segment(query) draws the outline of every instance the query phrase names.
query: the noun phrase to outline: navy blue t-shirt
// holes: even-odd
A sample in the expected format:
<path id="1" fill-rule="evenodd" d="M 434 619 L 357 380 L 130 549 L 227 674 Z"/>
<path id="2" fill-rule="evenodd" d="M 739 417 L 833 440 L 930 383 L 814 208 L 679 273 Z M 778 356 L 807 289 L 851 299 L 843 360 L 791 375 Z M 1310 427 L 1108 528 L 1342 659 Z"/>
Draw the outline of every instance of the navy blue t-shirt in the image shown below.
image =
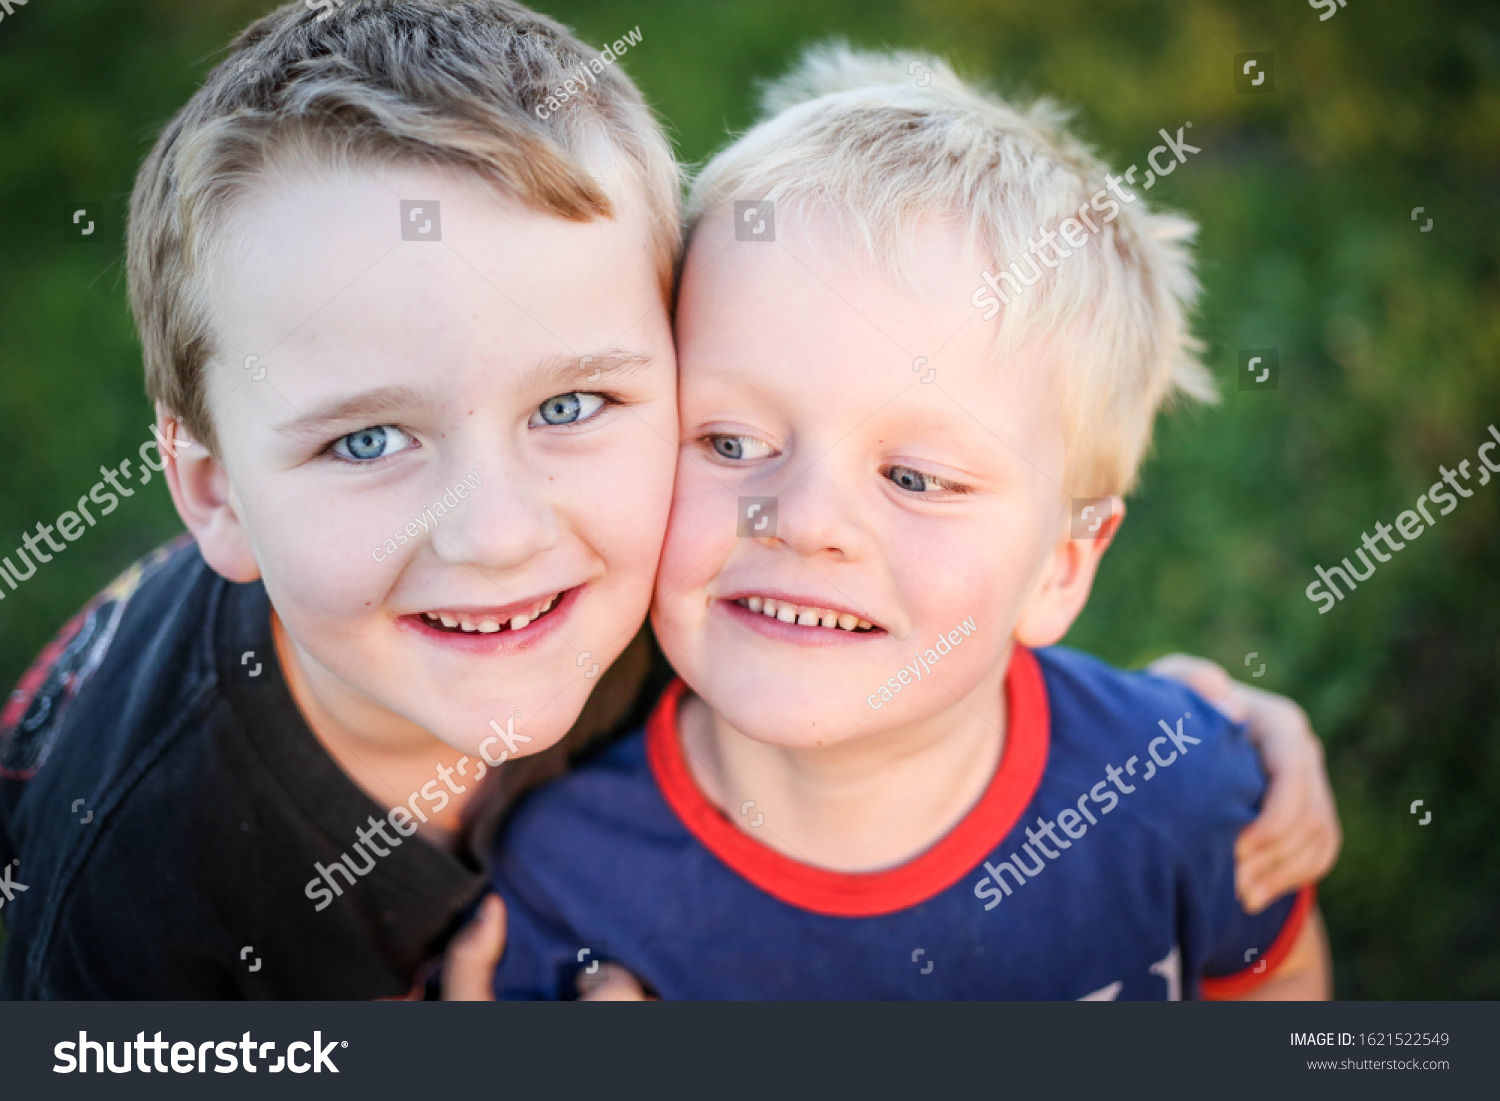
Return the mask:
<path id="1" fill-rule="evenodd" d="M 1254 918 L 1241 910 L 1234 893 L 1234 839 L 1254 816 L 1264 785 L 1257 757 L 1240 728 L 1175 681 L 1116 670 L 1076 651 L 1015 649 L 1007 677 L 1007 734 L 1001 761 L 985 794 L 956 827 L 922 854 L 891 870 L 843 874 L 799 862 L 758 841 L 753 807 L 737 824 L 709 801 L 694 783 L 681 747 L 676 718 L 683 683 L 670 687 L 644 728 L 531 798 L 517 812 L 495 850 L 495 883 L 509 910 L 508 944 L 495 979 L 497 996 L 508 999 L 573 997 L 579 971 L 597 971 L 596 961 L 616 961 L 665 999 L 1160 999 L 1236 996 L 1272 972 L 1293 944 L 1311 902 L 1310 891 L 1284 898 Z"/>

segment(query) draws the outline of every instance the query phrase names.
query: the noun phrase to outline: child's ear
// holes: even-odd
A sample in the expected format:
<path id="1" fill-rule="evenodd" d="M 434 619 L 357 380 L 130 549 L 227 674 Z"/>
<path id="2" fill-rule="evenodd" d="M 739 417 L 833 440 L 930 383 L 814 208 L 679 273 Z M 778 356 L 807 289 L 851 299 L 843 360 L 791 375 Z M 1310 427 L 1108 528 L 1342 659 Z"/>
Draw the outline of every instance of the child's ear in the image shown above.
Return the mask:
<path id="1" fill-rule="evenodd" d="M 1084 606 L 1090 592 L 1098 564 L 1124 519 L 1125 507 L 1122 497 L 1107 498 L 1109 514 L 1094 533 L 1082 538 L 1074 538 L 1075 517 L 1069 514 L 1034 591 L 1023 606 L 1015 628 L 1015 637 L 1024 645 L 1035 648 L 1054 644 L 1062 638 Z"/>
<path id="2" fill-rule="evenodd" d="M 176 441 L 175 445 L 162 449 L 167 465 L 164 472 L 174 505 L 210 567 L 230 581 L 242 583 L 258 580 L 260 573 L 229 477 L 223 465 L 203 446 L 189 437 L 175 418 L 158 409 L 158 427 L 163 440 Z"/>

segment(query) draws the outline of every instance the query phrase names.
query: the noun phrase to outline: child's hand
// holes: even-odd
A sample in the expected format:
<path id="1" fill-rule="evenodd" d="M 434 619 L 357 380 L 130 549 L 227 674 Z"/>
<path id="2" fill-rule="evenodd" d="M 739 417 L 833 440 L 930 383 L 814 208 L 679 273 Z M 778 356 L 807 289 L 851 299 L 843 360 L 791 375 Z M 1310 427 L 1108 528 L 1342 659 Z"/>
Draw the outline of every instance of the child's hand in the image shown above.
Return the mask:
<path id="1" fill-rule="evenodd" d="M 506 917 L 504 905 L 498 895 L 490 894 L 484 900 L 474 917 L 453 939 L 446 954 L 442 974 L 442 1000 L 494 1001 L 494 973 L 504 951 L 506 931 Z M 647 1000 L 644 992 L 635 978 L 618 965 L 608 965 L 603 981 L 585 985 L 580 974 L 580 1000 L 622 1001 Z"/>
<path id="2" fill-rule="evenodd" d="M 1331 869 L 1341 846 L 1342 832 L 1324 761 L 1324 750 L 1302 709 L 1290 699 L 1235 681 L 1218 665 L 1208 660 L 1174 653 L 1151 664 L 1150 671 L 1188 685 L 1234 720 L 1245 722 L 1270 777 L 1261 815 L 1241 832 L 1236 844 L 1236 894 L 1248 912 L 1257 913 L 1286 892 L 1322 877 Z"/>
<path id="3" fill-rule="evenodd" d="M 631 1001 L 658 1000 L 648 997 L 636 978 L 617 964 L 609 964 L 604 969 L 604 977 L 599 981 L 588 980 L 581 970 L 577 980 L 580 1001 Z"/>
<path id="4" fill-rule="evenodd" d="M 490 894 L 483 901 L 475 916 L 452 940 L 445 957 L 442 975 L 442 1000 L 494 1001 L 494 973 L 504 950 L 506 930 L 506 917 L 504 905 L 498 895 Z"/>

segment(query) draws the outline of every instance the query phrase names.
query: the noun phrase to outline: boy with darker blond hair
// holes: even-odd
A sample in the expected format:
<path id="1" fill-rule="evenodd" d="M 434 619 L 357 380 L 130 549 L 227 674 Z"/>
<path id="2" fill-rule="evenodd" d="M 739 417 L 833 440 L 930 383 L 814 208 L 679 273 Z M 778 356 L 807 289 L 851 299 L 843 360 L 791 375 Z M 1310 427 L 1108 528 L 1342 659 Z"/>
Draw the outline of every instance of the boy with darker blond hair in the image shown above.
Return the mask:
<path id="1" fill-rule="evenodd" d="M 640 684 L 645 640 L 611 673 L 645 618 L 669 502 L 676 426 L 674 359 L 667 310 L 679 231 L 679 172 L 659 126 L 626 76 L 561 26 L 509 0 L 351 0 L 330 11 L 291 2 L 250 26 L 162 134 L 140 172 L 130 209 L 129 281 L 171 494 L 194 540 L 152 555 L 73 622 L 7 707 L 0 739 L 0 857 L 29 889 L 4 911 L 8 934 L 0 987 L 6 997 L 402 997 L 486 884 L 481 859 L 500 764 L 619 720 Z M 604 682 L 599 705 L 579 721 L 592 689 Z"/>

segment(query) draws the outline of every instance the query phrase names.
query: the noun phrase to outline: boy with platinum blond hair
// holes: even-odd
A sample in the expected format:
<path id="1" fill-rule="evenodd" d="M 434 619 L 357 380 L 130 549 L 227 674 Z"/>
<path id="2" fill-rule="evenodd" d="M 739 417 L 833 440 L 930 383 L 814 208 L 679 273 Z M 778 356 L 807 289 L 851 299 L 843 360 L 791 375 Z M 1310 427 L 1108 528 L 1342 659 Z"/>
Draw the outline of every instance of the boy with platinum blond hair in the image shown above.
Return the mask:
<path id="1" fill-rule="evenodd" d="M 1187 219 L 1150 212 L 1139 195 L 1092 208 L 1111 177 L 1046 104 L 1013 108 L 930 62 L 931 82 L 912 81 L 912 55 L 863 54 L 838 46 L 816 51 L 766 95 L 768 118 L 708 163 L 693 189 L 677 319 L 682 450 L 651 621 L 679 675 L 642 730 L 522 805 L 496 852 L 497 882 L 510 914 L 510 942 L 496 979 L 499 997 L 552 997 L 580 951 L 611 959 L 665 998 L 1326 998 L 1328 956 L 1309 886 L 1250 914 L 1235 895 L 1235 840 L 1261 801 L 1265 781 L 1244 730 L 1183 686 L 1055 646 L 1082 608 L 1163 404 L 1213 393 L 1187 325 L 1195 294 Z M 972 298 L 979 275 L 1025 254 L 1040 262 L 1034 284 L 985 319 Z M 1094 497 L 1093 527 L 1073 502 Z"/>

